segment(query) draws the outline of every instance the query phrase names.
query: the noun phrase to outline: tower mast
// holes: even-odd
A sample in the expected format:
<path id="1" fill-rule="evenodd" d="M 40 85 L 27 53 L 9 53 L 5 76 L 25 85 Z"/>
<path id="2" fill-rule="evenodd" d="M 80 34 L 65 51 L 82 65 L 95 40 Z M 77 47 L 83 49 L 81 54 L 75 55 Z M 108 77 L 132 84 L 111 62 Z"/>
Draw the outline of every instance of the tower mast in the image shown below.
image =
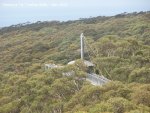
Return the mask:
<path id="1" fill-rule="evenodd" d="M 81 48 L 81 60 L 84 60 L 84 36 L 82 32 L 80 36 Z"/>

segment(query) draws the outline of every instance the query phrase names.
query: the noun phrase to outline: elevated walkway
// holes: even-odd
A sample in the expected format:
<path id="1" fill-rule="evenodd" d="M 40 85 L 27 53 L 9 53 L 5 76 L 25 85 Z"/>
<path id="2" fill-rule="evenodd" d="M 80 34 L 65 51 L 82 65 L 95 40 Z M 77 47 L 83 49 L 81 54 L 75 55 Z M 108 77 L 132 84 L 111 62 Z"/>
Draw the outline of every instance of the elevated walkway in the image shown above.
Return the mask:
<path id="1" fill-rule="evenodd" d="M 89 74 L 88 72 L 86 79 L 88 81 L 93 85 L 98 86 L 102 85 L 110 81 L 110 80 L 104 77 L 105 76 L 100 76 L 94 73 Z"/>

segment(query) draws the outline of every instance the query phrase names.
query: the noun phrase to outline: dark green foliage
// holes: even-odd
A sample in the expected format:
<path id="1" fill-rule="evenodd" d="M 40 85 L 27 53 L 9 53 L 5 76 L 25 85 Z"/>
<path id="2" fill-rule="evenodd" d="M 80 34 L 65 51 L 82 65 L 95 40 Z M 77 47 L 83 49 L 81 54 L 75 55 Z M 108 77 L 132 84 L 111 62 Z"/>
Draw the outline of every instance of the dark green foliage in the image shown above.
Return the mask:
<path id="1" fill-rule="evenodd" d="M 35 45 L 31 48 L 33 52 L 44 52 L 48 50 L 49 48 L 49 46 L 47 44 L 39 43 Z"/>

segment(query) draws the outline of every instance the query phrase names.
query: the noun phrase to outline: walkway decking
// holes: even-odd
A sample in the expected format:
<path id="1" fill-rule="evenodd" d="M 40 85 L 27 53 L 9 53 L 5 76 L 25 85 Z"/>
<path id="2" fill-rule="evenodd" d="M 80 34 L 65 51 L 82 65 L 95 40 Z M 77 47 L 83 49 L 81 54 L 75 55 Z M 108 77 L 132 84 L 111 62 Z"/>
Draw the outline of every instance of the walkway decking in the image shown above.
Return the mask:
<path id="1" fill-rule="evenodd" d="M 110 81 L 110 80 L 104 77 L 105 76 L 100 76 L 94 73 L 89 74 L 88 72 L 86 80 L 90 82 L 92 84 L 96 86 L 102 85 Z"/>

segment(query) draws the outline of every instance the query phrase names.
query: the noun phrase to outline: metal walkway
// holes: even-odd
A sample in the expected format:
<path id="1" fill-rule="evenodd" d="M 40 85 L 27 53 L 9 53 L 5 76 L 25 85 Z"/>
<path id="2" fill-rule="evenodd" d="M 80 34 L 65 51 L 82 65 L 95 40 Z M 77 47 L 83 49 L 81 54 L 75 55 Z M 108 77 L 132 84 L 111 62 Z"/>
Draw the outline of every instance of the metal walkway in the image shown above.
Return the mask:
<path id="1" fill-rule="evenodd" d="M 110 81 L 110 80 L 104 77 L 105 76 L 100 76 L 94 73 L 89 74 L 88 72 L 86 80 L 90 82 L 92 84 L 96 86 L 99 86 L 104 84 Z"/>

